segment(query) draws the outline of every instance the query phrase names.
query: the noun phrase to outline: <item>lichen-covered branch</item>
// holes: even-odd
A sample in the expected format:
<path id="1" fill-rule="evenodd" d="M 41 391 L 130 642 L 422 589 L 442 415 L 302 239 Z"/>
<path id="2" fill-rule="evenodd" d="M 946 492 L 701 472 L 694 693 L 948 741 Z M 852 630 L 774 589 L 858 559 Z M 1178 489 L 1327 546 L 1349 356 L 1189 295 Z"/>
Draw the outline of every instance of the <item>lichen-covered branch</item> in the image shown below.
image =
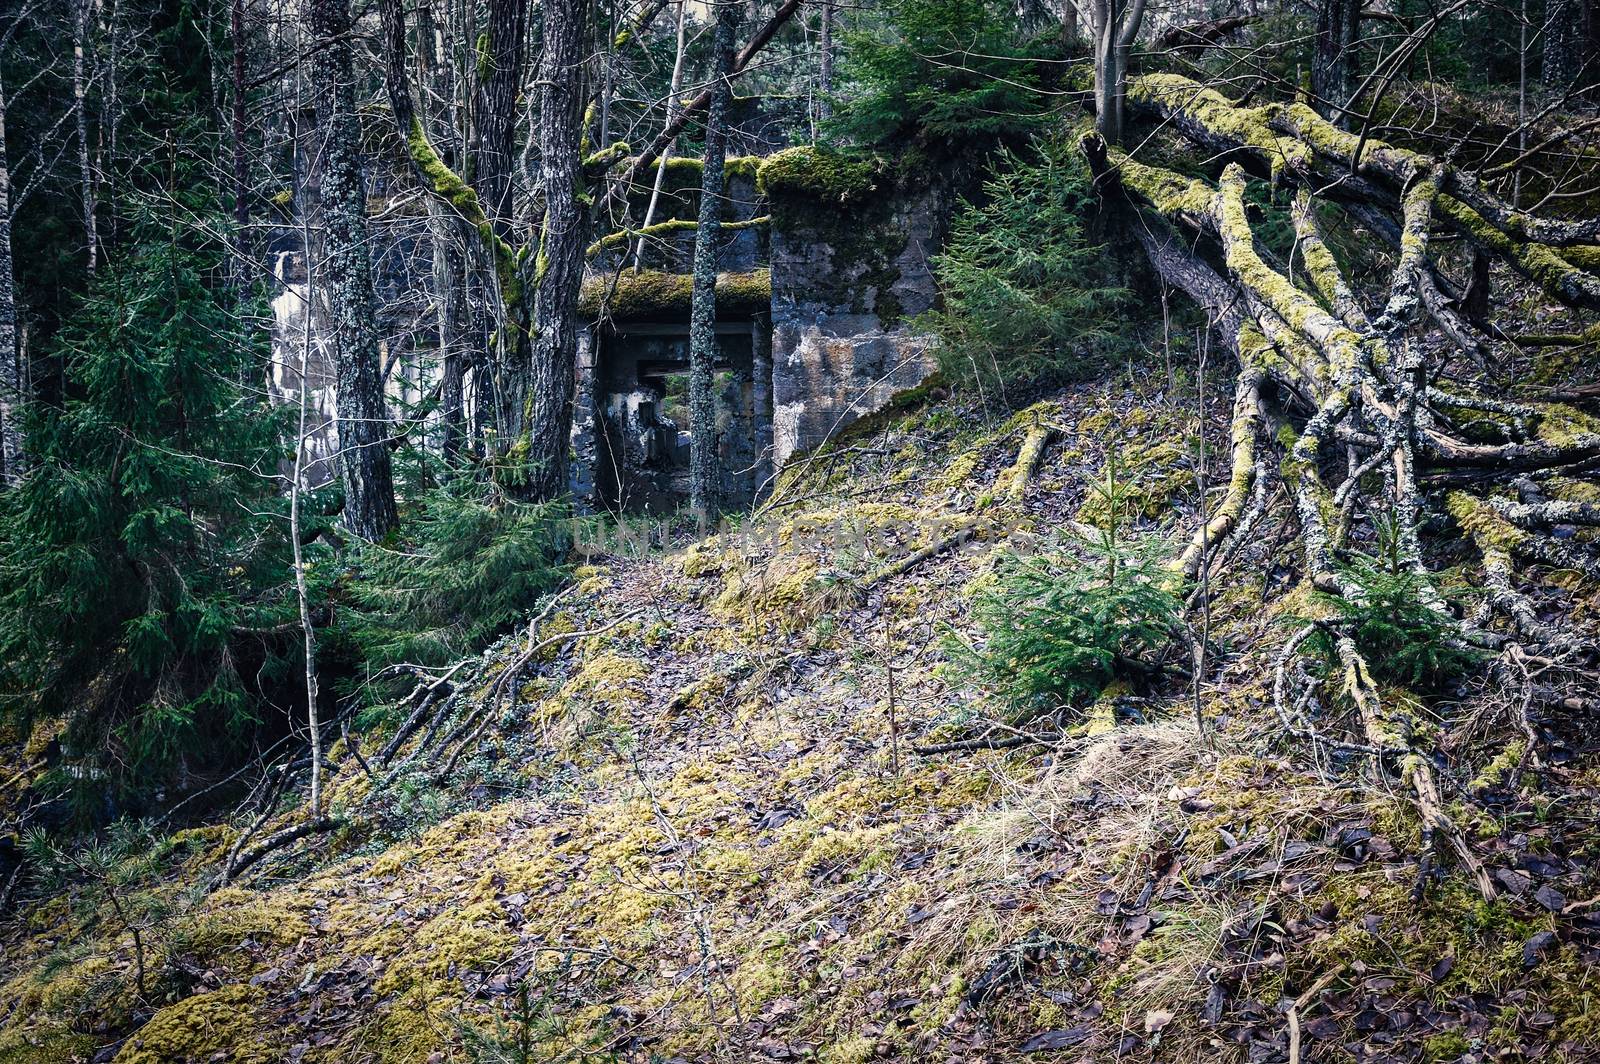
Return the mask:
<path id="1" fill-rule="evenodd" d="M 1341 130 L 1303 103 L 1272 102 L 1242 107 L 1215 90 L 1180 75 L 1158 74 L 1132 80 L 1129 103 L 1169 122 L 1207 151 L 1221 156 L 1244 152 L 1274 181 L 1286 180 L 1330 197 L 1400 206 L 1414 219 L 1421 219 L 1424 204 L 1462 235 L 1500 256 L 1557 298 L 1579 308 L 1600 308 L 1600 278 L 1577 263 L 1589 263 L 1586 253 L 1578 250 L 1569 257 L 1560 250 L 1600 243 L 1600 220 L 1564 222 L 1536 218 L 1487 193 L 1468 175 L 1424 154 Z M 1425 256 L 1425 237 L 1414 258 Z M 1408 224 L 1414 246 L 1418 232 Z"/>
<path id="2" fill-rule="evenodd" d="M 637 229 L 626 229 L 614 232 L 590 244 L 586 250 L 586 256 L 591 258 L 604 251 L 626 246 L 639 238 L 650 239 L 685 232 L 695 232 L 698 228 L 698 220 L 686 219 L 671 219 Z M 771 215 L 764 215 L 748 219 L 719 222 L 719 230 L 724 231 L 735 231 L 759 227 L 770 223 Z"/>
<path id="3" fill-rule="evenodd" d="M 1195 577 L 1207 556 L 1233 532 L 1244 511 L 1256 479 L 1257 439 L 1265 424 L 1260 392 L 1267 374 L 1259 364 L 1259 357 L 1269 346 L 1264 336 L 1251 325 L 1245 325 L 1237 343 L 1243 365 L 1236 380 L 1231 427 L 1231 469 L 1228 487 L 1222 502 L 1208 520 L 1204 520 L 1173 567 L 1187 578 Z"/>

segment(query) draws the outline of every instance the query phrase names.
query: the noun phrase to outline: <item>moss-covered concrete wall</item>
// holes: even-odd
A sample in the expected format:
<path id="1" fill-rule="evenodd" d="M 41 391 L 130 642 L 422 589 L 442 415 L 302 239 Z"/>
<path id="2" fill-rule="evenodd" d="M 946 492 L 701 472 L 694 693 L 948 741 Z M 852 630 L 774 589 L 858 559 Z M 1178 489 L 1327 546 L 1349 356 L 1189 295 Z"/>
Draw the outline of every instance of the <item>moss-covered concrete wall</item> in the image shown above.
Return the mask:
<path id="1" fill-rule="evenodd" d="M 852 160 L 821 149 L 801 146 L 767 158 L 757 176 L 770 207 L 773 347 L 773 449 L 776 463 L 816 445 L 857 418 L 881 408 L 894 393 L 917 385 L 934 370 L 928 337 L 913 327 L 912 319 L 933 306 L 937 294 L 930 260 L 942 241 L 954 196 L 954 182 L 942 174 L 898 172 L 881 163 Z"/>
<path id="2" fill-rule="evenodd" d="M 925 165 L 915 171 L 814 147 L 793 147 L 761 159 L 730 159 L 730 221 L 758 223 L 726 234 L 719 254 L 718 321 L 770 323 L 770 359 L 742 360 L 737 371 L 748 392 L 737 405 L 748 414 L 730 419 L 730 431 L 754 431 L 755 439 L 726 441 L 729 454 L 758 471 L 814 446 L 852 422 L 883 407 L 894 394 L 918 385 L 934 370 L 930 340 L 913 323 L 938 298 L 931 263 L 943 239 L 960 179 L 958 174 Z M 642 379 L 626 338 L 644 328 L 667 338 L 676 324 L 686 335 L 690 308 L 693 229 L 651 236 L 640 271 L 620 269 L 622 248 L 605 247 L 592 261 L 581 310 L 594 327 L 592 358 L 580 373 L 580 409 L 592 415 L 575 431 L 576 469 L 599 470 L 607 464 L 636 471 L 642 486 L 654 461 L 662 484 L 633 494 L 619 483 L 608 492 L 598 477 L 585 484 L 610 502 L 637 493 L 659 506 L 670 492 L 671 463 L 629 454 L 607 453 L 606 440 L 639 437 L 638 415 L 656 384 Z M 655 219 L 692 218 L 699 177 L 698 160 L 672 160 Z M 642 218 L 650 189 L 646 183 L 630 192 L 630 212 Z M 734 498 L 748 493 L 730 485 Z"/>

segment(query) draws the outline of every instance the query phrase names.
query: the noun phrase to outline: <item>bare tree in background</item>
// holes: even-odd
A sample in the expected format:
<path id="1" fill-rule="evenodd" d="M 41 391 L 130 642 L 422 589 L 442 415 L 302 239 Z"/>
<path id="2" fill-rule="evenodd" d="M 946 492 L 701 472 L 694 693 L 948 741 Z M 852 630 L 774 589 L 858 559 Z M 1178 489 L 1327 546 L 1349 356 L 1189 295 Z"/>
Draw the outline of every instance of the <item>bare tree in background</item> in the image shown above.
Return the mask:
<path id="1" fill-rule="evenodd" d="M 249 287 L 250 236 L 249 169 L 246 141 L 247 134 L 246 39 L 244 24 L 245 0 L 230 0 L 231 82 L 231 109 L 230 124 L 232 179 L 232 208 L 235 231 L 234 280 L 235 289 L 242 297 Z"/>
<path id="2" fill-rule="evenodd" d="M 1561 91 L 1570 88 L 1585 71 L 1588 64 L 1590 39 L 1589 28 L 1590 13 L 1588 0 L 1547 0 L 1543 39 L 1542 81 L 1546 88 Z"/>
<path id="3" fill-rule="evenodd" d="M 1318 0 L 1311 70 L 1311 91 L 1314 105 L 1323 116 L 1333 118 L 1349 103 L 1355 90 L 1356 58 L 1361 12 L 1361 0 Z M 1345 120 L 1340 118 L 1338 123 L 1344 126 Z"/>
<path id="4" fill-rule="evenodd" d="M 96 220 L 95 172 L 91 160 L 88 106 L 88 87 L 89 79 L 87 56 L 93 0 L 77 0 L 74 17 L 72 79 L 82 213 L 85 237 L 86 269 L 92 274 L 97 269 L 99 242 Z"/>
<path id="5" fill-rule="evenodd" d="M 817 113 L 819 121 L 827 121 L 832 115 L 832 96 L 834 85 L 834 64 L 835 58 L 834 25 L 836 17 L 836 6 L 834 0 L 822 0 L 820 19 L 819 53 L 819 71 Z"/>
<path id="6" fill-rule="evenodd" d="M 1125 130 L 1128 62 L 1133 43 L 1140 29 L 1145 11 L 1145 0 L 1089 0 L 1088 6 L 1093 37 L 1094 89 L 1097 131 L 1111 144 L 1121 144 Z"/>
<path id="7" fill-rule="evenodd" d="M 667 116 L 669 124 L 675 117 L 681 91 L 686 51 L 687 0 L 678 0 L 676 18 L 676 44 L 667 105 Z M 662 195 L 668 161 L 676 147 L 675 138 L 661 152 L 651 192 L 641 229 L 648 230 L 652 224 Z M 646 239 L 642 234 L 635 243 L 633 254 L 633 267 L 638 269 Z"/>

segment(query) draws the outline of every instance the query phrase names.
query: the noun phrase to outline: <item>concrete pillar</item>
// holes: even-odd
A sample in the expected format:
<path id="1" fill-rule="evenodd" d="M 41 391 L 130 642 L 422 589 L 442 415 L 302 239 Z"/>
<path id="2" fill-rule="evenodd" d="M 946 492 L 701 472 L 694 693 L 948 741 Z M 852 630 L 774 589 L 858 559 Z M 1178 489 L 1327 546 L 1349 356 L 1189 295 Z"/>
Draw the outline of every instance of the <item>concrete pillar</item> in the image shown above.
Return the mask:
<path id="1" fill-rule="evenodd" d="M 770 480 L 773 474 L 773 381 L 771 315 L 756 314 L 751 324 L 752 359 L 752 412 L 756 460 L 754 474 L 757 498 L 770 487 Z"/>

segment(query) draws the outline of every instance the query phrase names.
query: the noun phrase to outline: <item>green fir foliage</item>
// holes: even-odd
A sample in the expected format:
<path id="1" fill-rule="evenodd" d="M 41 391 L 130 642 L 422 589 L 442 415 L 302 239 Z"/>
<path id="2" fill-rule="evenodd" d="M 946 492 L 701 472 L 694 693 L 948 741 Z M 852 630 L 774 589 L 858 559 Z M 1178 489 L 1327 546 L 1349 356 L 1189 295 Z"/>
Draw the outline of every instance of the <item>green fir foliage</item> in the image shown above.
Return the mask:
<path id="1" fill-rule="evenodd" d="M 238 314 L 234 295 L 224 286 L 224 251 L 190 244 L 174 233 L 148 233 L 107 266 L 59 334 L 53 352 L 61 367 L 65 397 L 59 406 L 35 405 L 28 433 L 35 466 L 22 487 L 0 499 L 0 656 L 6 660 L 0 706 L 24 720 L 43 713 L 70 712 L 69 746 L 113 767 L 116 785 L 159 779 L 183 754 L 220 753 L 253 719 L 252 698 L 289 641 L 259 634 L 282 620 L 290 568 L 277 471 L 284 452 L 280 423 L 256 390 L 240 387 L 266 365 L 265 336 Z"/>
<path id="2" fill-rule="evenodd" d="M 1060 42 L 1051 35 L 1032 36 L 1019 29 L 1010 5 L 999 0 L 892 0 L 887 6 L 887 23 L 848 36 L 846 72 L 851 85 L 844 108 L 834 121 L 835 132 L 846 141 L 870 146 L 941 142 L 947 147 L 961 143 L 1022 136 L 1044 129 L 1053 119 L 1053 95 L 1040 91 L 1052 85 L 1052 60 L 1060 60 Z"/>
<path id="3" fill-rule="evenodd" d="M 554 587 L 564 572 L 558 563 L 571 536 L 566 505 L 518 503 L 472 477 L 461 477 L 423 495 L 417 508 L 407 515 L 402 543 L 364 545 L 342 614 L 341 633 L 355 644 L 367 675 L 401 662 L 425 665 L 445 665 L 479 649 L 525 617 L 540 597 Z"/>
<path id="4" fill-rule="evenodd" d="M 1429 605 L 1428 577 L 1405 563 L 1392 521 L 1379 521 L 1375 554 L 1357 553 L 1340 568 L 1344 585 L 1351 589 L 1350 597 L 1322 594 L 1317 597 L 1331 607 L 1347 629 L 1376 680 L 1423 693 L 1440 691 L 1473 671 L 1482 661 L 1482 653 L 1460 642 L 1454 618 Z M 1338 663 L 1330 640 L 1322 636 L 1322 652 L 1332 667 Z"/>
<path id="5" fill-rule="evenodd" d="M 945 640 L 955 677 L 996 696 L 1021 721 L 1082 708 L 1114 680 L 1139 678 L 1151 670 L 1145 659 L 1167 645 L 1180 624 L 1182 601 L 1174 592 L 1157 542 L 1122 537 L 1115 519 L 1092 535 L 1066 542 L 1062 548 L 1028 556 L 1014 553 L 1001 556 L 993 583 L 978 592 L 970 610 L 983 636 L 971 644 L 950 633 Z M 1106 513 L 1118 513 L 1124 508 L 1126 490 L 1112 465 L 1095 491 L 1103 496 Z"/>
<path id="6" fill-rule="evenodd" d="M 1042 142 L 1025 155 L 1001 151 L 978 204 L 967 204 L 955 217 L 947 246 L 934 260 L 944 304 L 927 319 L 940 338 L 940 368 L 951 381 L 996 390 L 1017 382 L 1067 379 L 1120 348 L 1130 301 L 1128 290 L 1113 284 L 1104 248 L 1091 240 L 1085 226 L 1096 205 L 1088 174 L 1077 153 L 1060 142 Z"/>

